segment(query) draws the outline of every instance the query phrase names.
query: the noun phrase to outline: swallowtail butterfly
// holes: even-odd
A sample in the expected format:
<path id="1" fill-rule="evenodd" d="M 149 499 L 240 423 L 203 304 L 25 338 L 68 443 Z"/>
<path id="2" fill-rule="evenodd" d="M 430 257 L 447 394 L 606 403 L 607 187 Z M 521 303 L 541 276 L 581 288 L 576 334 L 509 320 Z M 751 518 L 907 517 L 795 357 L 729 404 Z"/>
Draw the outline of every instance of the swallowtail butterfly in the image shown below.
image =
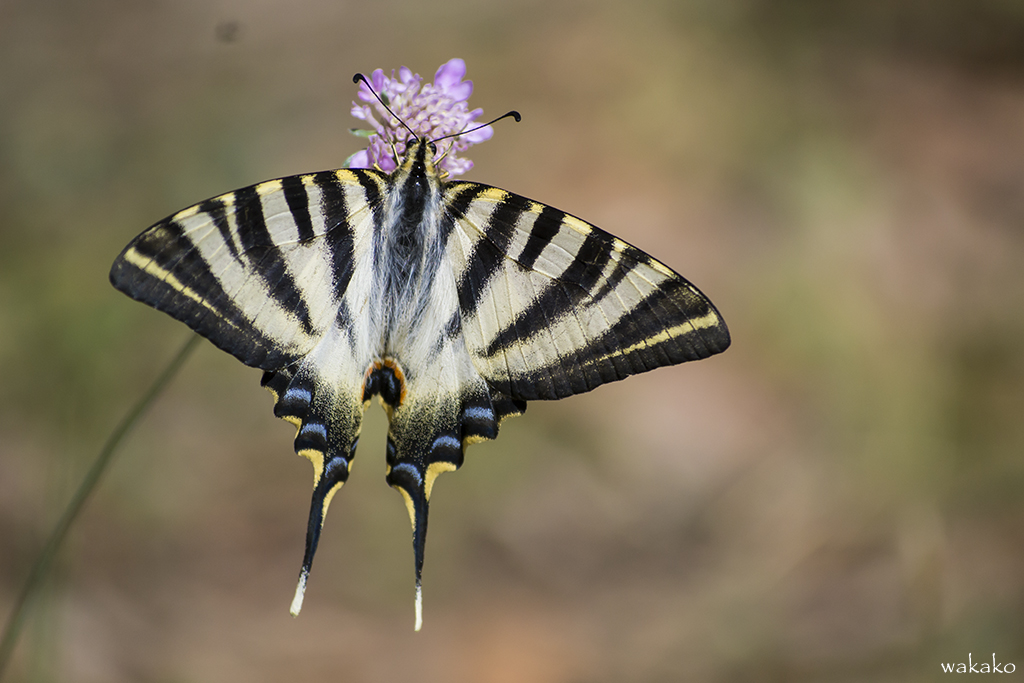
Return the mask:
<path id="1" fill-rule="evenodd" d="M 350 474 L 364 409 L 376 394 L 389 416 L 386 481 L 403 495 L 412 522 L 416 580 L 416 629 L 421 625 L 421 578 L 430 494 L 436 476 L 461 467 L 468 444 L 496 438 L 501 420 L 525 412 L 527 401 L 559 399 L 662 366 L 702 359 L 725 350 L 731 341 L 727 327 L 712 303 L 688 281 L 646 253 L 572 215 L 504 190 L 474 182 L 446 181 L 435 165 L 435 144 L 414 137 L 395 172 L 346 169 L 284 177 L 223 194 L 173 214 L 137 236 L 116 259 L 109 276 L 116 289 L 174 317 L 247 365 L 264 370 L 262 384 L 275 396 L 274 414 L 296 425 L 295 450 L 314 464 L 314 485 L 300 578 L 291 611 L 298 614 L 328 504 Z"/>

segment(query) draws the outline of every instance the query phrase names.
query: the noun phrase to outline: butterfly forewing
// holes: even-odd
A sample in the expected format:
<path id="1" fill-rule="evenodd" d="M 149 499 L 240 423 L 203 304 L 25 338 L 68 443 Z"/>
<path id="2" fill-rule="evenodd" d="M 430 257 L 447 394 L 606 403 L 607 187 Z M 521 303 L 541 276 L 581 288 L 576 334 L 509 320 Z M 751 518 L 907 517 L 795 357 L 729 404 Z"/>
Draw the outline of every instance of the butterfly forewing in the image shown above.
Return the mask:
<path id="1" fill-rule="evenodd" d="M 354 271 L 356 242 L 372 233 L 372 211 L 367 202 L 364 185 L 380 181 L 376 172 L 343 170 L 271 180 L 214 198 L 170 216 L 138 236 L 121 254 L 110 273 L 113 285 L 127 294 L 173 316 L 247 364 L 273 371 L 310 353 L 344 307 L 343 297 Z"/>
<path id="2" fill-rule="evenodd" d="M 450 183 L 445 192 L 451 206 L 473 196 L 457 222 L 459 233 L 452 243 L 452 258 L 461 265 L 460 300 L 464 338 L 479 372 L 493 385 L 519 400 L 555 399 L 590 390 L 604 383 L 661 366 L 704 358 L 725 349 L 730 344 L 727 328 L 711 302 L 684 278 L 640 250 L 571 215 L 496 188 L 469 183 Z"/>

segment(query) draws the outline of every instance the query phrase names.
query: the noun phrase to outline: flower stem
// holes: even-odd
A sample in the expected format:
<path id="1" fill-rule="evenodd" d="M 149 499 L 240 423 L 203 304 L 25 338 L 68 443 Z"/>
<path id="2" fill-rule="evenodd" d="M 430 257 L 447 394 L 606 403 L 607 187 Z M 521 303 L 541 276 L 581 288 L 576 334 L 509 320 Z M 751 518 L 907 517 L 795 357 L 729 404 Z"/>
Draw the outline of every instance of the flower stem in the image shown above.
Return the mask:
<path id="1" fill-rule="evenodd" d="M 185 344 L 147 391 L 111 433 L 99 454 L 81 482 L 36 559 L 7 621 L 0 644 L 0 679 L 11 658 L 16 644 L 27 618 L 27 608 L 36 595 L 49 571 L 59 549 L 70 528 L 90 495 L 96 488 L 101 477 L 108 467 L 114 453 L 125 435 L 129 432 L 159 394 L 163 391 L 201 339 L 198 335 L 193 335 Z"/>

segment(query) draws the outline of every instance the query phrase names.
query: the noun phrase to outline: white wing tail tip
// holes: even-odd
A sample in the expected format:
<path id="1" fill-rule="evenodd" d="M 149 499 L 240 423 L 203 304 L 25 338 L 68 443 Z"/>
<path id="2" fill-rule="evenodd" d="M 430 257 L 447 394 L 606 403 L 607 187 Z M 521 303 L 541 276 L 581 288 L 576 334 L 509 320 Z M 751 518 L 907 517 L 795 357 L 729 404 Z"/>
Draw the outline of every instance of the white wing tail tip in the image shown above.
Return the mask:
<path id="1" fill-rule="evenodd" d="M 421 630 L 422 624 L 422 591 L 421 586 L 417 583 L 416 589 L 415 612 L 415 625 L 414 630 L 418 632 Z"/>
<path id="2" fill-rule="evenodd" d="M 290 612 L 293 617 L 297 617 L 301 610 L 303 602 L 307 579 L 307 574 L 304 570 L 300 576 L 300 577 L 292 603 L 290 608 Z"/>

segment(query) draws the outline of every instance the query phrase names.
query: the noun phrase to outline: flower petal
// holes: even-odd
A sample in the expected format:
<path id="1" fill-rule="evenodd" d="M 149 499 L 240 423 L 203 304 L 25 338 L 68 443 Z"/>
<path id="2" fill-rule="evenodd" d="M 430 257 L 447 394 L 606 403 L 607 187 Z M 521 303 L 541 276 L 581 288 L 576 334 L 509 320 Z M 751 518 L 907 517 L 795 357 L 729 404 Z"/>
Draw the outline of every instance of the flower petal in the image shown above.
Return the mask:
<path id="1" fill-rule="evenodd" d="M 473 85 L 472 81 L 467 81 L 449 86 L 445 89 L 445 94 L 458 102 L 467 100 L 472 93 L 473 89 Z"/>
<path id="2" fill-rule="evenodd" d="M 460 136 L 461 139 L 472 144 L 480 143 L 490 139 L 494 133 L 492 126 L 484 126 L 484 127 Z"/>
<path id="3" fill-rule="evenodd" d="M 450 86 L 457 85 L 466 74 L 466 66 L 464 60 L 457 58 L 453 58 L 439 68 L 435 74 L 434 82 L 442 91 Z"/>
<path id="4" fill-rule="evenodd" d="M 348 160 L 346 164 L 346 168 L 370 168 L 372 165 L 370 159 L 368 150 L 364 149 L 352 155 Z"/>

